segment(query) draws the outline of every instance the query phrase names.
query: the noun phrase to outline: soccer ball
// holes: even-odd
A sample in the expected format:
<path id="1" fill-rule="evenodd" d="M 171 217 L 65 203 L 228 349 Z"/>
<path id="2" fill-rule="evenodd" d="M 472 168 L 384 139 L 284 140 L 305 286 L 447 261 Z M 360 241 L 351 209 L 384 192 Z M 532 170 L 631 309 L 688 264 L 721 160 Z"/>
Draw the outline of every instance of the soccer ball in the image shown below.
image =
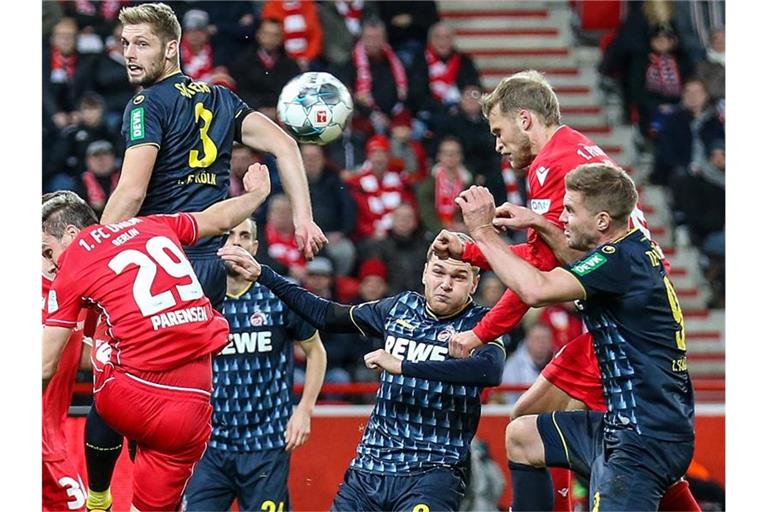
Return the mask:
<path id="1" fill-rule="evenodd" d="M 323 72 L 308 72 L 295 77 L 284 86 L 279 97 L 277 107 L 277 116 L 291 134 L 300 142 L 321 145 L 331 142 L 340 136 L 351 116 L 353 108 L 352 98 L 344 84 L 331 74 Z"/>

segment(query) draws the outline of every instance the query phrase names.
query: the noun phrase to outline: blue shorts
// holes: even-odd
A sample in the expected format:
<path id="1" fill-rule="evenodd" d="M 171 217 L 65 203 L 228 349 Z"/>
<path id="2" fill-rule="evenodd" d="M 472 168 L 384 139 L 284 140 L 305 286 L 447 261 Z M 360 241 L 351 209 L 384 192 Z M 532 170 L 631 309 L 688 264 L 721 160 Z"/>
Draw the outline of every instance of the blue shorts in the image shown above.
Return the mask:
<path id="1" fill-rule="evenodd" d="M 182 510 L 204 512 L 228 510 L 236 497 L 240 511 L 249 511 L 278 510 L 287 512 L 290 508 L 287 482 L 289 472 L 290 454 L 282 449 L 271 450 L 263 452 L 231 452 L 209 447 L 195 468 L 184 495 Z"/>
<path id="2" fill-rule="evenodd" d="M 212 254 L 196 254 L 188 255 L 189 260 L 202 287 L 204 293 L 210 300 L 213 308 L 221 311 L 225 297 L 226 291 L 226 269 L 222 260 L 214 253 Z"/>
<path id="3" fill-rule="evenodd" d="M 465 491 L 465 483 L 461 470 L 445 467 L 439 467 L 420 474 L 396 476 L 369 473 L 350 468 L 346 471 L 344 480 L 334 500 L 331 511 L 394 511 L 421 512 L 457 510 Z"/>
<path id="4" fill-rule="evenodd" d="M 590 481 L 590 510 L 658 510 L 659 502 L 666 489 L 682 477 L 690 464 L 693 453 L 693 441 L 665 441 L 639 434 L 632 430 L 604 432 L 603 413 L 591 411 L 569 411 L 540 414 L 537 419 L 537 428 L 544 444 L 546 465 L 569 468 Z"/>

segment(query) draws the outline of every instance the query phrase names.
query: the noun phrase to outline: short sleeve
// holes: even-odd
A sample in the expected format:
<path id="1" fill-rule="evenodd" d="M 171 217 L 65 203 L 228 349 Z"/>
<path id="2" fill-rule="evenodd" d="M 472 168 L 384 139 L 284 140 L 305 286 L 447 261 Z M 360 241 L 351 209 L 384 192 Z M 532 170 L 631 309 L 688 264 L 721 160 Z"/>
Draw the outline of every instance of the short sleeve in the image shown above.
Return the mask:
<path id="1" fill-rule="evenodd" d="M 232 104 L 232 110 L 234 114 L 233 118 L 234 122 L 234 140 L 242 144 L 242 124 L 246 117 L 254 110 L 234 92 L 227 90 Z"/>
<path id="2" fill-rule="evenodd" d="M 124 112 L 121 132 L 124 137 L 126 149 L 135 146 L 150 144 L 160 147 L 162 142 L 162 107 L 157 99 L 153 96 L 139 93 L 128 103 Z"/>
<path id="3" fill-rule="evenodd" d="M 291 338 L 296 341 L 305 341 L 313 337 L 317 331 L 316 328 L 304 320 L 291 310 L 289 308 L 288 319 L 286 329 Z"/>
<path id="4" fill-rule="evenodd" d="M 575 263 L 568 269 L 579 281 L 585 289 L 587 299 L 602 294 L 615 295 L 624 293 L 628 290 L 631 277 L 630 267 L 621 251 L 612 245 L 604 245 Z"/>
<path id="5" fill-rule="evenodd" d="M 397 296 L 374 301 L 368 302 L 353 306 L 350 310 L 350 315 L 353 322 L 364 335 L 383 335 L 385 328 L 386 317 L 397 301 Z"/>
<path id="6" fill-rule="evenodd" d="M 82 309 L 82 302 L 81 295 L 70 276 L 62 269 L 54 280 L 50 288 L 46 302 L 47 306 L 45 325 L 57 327 L 73 328 L 76 326 L 80 310 Z"/>
<path id="7" fill-rule="evenodd" d="M 193 245 L 197 243 L 199 236 L 199 232 L 197 222 L 193 215 L 186 213 L 178 213 L 176 214 L 164 214 L 148 216 L 147 218 L 163 223 L 171 229 L 177 236 L 182 245 Z"/>

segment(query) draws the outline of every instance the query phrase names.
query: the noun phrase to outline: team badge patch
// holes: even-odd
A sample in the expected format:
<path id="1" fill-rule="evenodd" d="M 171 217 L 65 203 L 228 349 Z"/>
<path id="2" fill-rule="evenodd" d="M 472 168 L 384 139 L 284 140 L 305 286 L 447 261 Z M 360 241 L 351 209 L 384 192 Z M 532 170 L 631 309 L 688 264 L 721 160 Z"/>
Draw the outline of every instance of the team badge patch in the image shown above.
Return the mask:
<path id="1" fill-rule="evenodd" d="M 137 95 L 133 100 L 133 104 L 137 105 L 141 104 L 144 100 L 145 99 L 144 95 Z"/>
<path id="2" fill-rule="evenodd" d="M 144 130 L 144 107 L 139 107 L 131 110 L 130 117 L 130 136 L 132 141 L 144 138 L 145 131 Z"/>
<path id="3" fill-rule="evenodd" d="M 586 275 L 600 267 L 607 261 L 606 257 L 599 253 L 593 253 L 593 254 L 573 266 L 572 269 L 577 275 L 582 276 Z"/>
<path id="4" fill-rule="evenodd" d="M 607 254 L 611 254 L 615 253 L 616 250 L 614 246 L 609 245 L 605 245 L 601 250 L 603 250 L 601 251 Z"/>
<path id="5" fill-rule="evenodd" d="M 266 324 L 267 318 L 265 314 L 258 309 L 250 316 L 250 324 L 254 327 L 258 327 Z"/>
<path id="6" fill-rule="evenodd" d="M 437 336 L 437 340 L 444 343 L 448 341 L 454 333 L 452 330 L 450 330 L 446 329 L 439 332 Z"/>

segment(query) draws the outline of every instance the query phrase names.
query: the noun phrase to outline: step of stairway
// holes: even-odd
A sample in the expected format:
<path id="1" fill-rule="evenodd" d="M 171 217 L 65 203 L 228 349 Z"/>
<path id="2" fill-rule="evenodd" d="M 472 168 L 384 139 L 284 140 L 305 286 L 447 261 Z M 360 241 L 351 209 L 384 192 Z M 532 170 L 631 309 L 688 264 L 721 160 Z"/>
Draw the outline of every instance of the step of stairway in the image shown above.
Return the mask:
<path id="1" fill-rule="evenodd" d="M 539 48 L 543 49 L 554 48 L 567 48 L 571 41 L 558 33 L 554 35 L 524 35 L 525 30 L 522 32 L 502 29 L 488 29 L 488 33 L 481 35 L 475 35 L 474 30 L 480 31 L 482 29 L 473 29 L 473 33 L 467 35 L 457 34 L 454 39 L 456 47 L 465 52 L 471 52 L 481 49 L 501 49 L 519 50 L 530 48 Z M 505 31 L 507 35 L 502 35 Z"/>

